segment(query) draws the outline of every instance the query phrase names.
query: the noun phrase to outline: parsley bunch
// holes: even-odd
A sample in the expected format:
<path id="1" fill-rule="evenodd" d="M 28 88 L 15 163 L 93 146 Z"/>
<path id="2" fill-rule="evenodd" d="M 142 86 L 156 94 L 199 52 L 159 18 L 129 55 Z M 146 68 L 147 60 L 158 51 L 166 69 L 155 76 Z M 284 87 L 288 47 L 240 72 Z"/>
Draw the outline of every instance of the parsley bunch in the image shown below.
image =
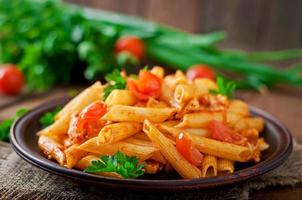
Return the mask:
<path id="1" fill-rule="evenodd" d="M 231 81 L 228 81 L 222 77 L 218 76 L 216 80 L 218 88 L 218 90 L 210 90 L 210 93 L 213 94 L 220 94 L 228 97 L 229 98 L 233 98 L 236 87 L 236 86 L 235 82 Z"/>
<path id="2" fill-rule="evenodd" d="M 7 119 L 0 123 L 0 140 L 4 141 L 8 141 L 10 129 L 15 120 L 23 115 L 27 112 L 28 112 L 28 110 L 23 108 L 17 111 L 15 116 L 11 118 Z"/>
<path id="3" fill-rule="evenodd" d="M 104 90 L 104 98 L 105 100 L 114 89 L 125 89 L 126 87 L 126 81 L 124 77 L 122 77 L 119 70 L 115 69 L 113 72 L 106 75 L 105 78 L 108 83 L 108 85 Z"/>
<path id="4" fill-rule="evenodd" d="M 44 114 L 42 116 L 39 120 L 40 124 L 44 127 L 46 127 L 53 123 L 54 123 L 54 118 L 57 113 L 61 110 L 61 107 L 56 107 L 54 111 L 51 112 L 47 112 Z"/>
<path id="5" fill-rule="evenodd" d="M 92 165 L 89 166 L 83 171 L 88 172 L 96 173 L 99 172 L 115 172 L 121 175 L 125 178 L 136 178 L 144 174 L 144 171 L 142 170 L 144 166 L 144 164 L 142 164 L 138 165 L 138 161 L 137 157 L 133 156 L 129 156 L 125 155 L 121 152 L 117 152 L 115 155 L 111 156 L 103 156 L 99 157 L 101 158 L 100 160 L 92 161 Z"/>

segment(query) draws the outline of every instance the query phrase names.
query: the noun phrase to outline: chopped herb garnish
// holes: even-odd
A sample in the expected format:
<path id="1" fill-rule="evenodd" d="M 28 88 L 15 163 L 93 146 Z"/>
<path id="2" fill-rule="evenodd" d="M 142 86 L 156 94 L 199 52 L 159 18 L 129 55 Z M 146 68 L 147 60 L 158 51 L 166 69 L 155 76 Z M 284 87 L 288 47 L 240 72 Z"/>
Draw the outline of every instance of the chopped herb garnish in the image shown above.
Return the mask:
<path id="1" fill-rule="evenodd" d="M 218 90 L 210 90 L 210 93 L 213 94 L 220 94 L 226 96 L 231 99 L 232 98 L 233 98 L 236 87 L 236 86 L 235 82 L 226 80 L 222 77 L 218 76 L 216 80 L 217 84 Z"/>
<path id="2" fill-rule="evenodd" d="M 119 70 L 114 70 L 113 72 L 106 75 L 105 79 L 107 80 L 108 84 L 108 85 L 104 90 L 104 98 L 105 100 L 114 89 L 125 89 L 126 87 L 126 81 L 124 77 L 122 76 L 121 75 Z"/>
<path id="3" fill-rule="evenodd" d="M 101 156 L 99 160 L 92 161 L 92 165 L 89 166 L 83 171 L 88 172 L 96 173 L 101 172 L 115 172 L 121 175 L 125 178 L 136 178 L 144 174 L 143 168 L 145 164 L 138 164 L 138 158 L 134 156 L 129 156 L 125 155 L 121 152 L 117 152 L 115 155 L 111 156 Z"/>
<path id="4" fill-rule="evenodd" d="M 53 122 L 54 124 L 55 119 L 54 121 L 55 116 L 61 109 L 61 107 L 56 107 L 54 111 L 50 112 L 45 112 L 47 113 L 43 114 L 39 121 L 42 126 L 45 127 L 46 127 L 52 124 Z"/>
<path id="5" fill-rule="evenodd" d="M 149 66 L 145 65 L 147 66 L 144 66 L 143 71 L 148 71 L 149 70 Z"/>
<path id="6" fill-rule="evenodd" d="M 17 111 L 15 116 L 11 118 L 5 120 L 0 123 L 0 140 L 4 141 L 8 141 L 10 129 L 15 120 L 23 115 L 27 112 L 28 112 L 28 110 L 24 108 L 22 108 Z"/>

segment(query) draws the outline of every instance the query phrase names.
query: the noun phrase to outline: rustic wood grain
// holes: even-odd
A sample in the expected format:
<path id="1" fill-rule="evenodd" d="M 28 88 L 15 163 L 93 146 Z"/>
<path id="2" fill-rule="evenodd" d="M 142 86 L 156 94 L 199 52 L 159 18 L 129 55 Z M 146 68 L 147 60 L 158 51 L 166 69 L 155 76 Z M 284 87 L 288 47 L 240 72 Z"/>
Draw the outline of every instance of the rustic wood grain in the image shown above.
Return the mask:
<path id="1" fill-rule="evenodd" d="M 228 32 L 230 38 L 221 46 L 233 48 L 242 48 L 254 50 L 272 50 L 290 48 L 297 48 L 302 46 L 302 22 L 301 24 L 302 14 L 301 9 L 302 5 L 302 1 L 298 0 L 285 1 L 283 0 L 255 0 L 251 1 L 247 0 L 231 0 L 227 1 L 215 0 L 180 0 L 176 1 L 172 0 L 146 0 L 142 1 L 138 0 L 66 0 L 66 1 L 82 5 L 139 16 L 165 24 L 177 27 L 190 32 L 205 32 L 219 30 L 224 30 Z"/>

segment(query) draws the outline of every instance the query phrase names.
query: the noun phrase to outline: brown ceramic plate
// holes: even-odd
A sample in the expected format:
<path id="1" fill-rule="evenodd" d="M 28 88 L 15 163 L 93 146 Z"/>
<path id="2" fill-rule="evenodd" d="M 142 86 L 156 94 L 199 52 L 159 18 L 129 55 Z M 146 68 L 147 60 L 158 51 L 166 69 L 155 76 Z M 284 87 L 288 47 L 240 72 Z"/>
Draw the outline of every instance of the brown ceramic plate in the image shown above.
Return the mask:
<path id="1" fill-rule="evenodd" d="M 251 107 L 251 111 L 253 115 L 261 117 L 265 119 L 265 129 L 263 136 L 270 146 L 268 150 L 263 153 L 262 161 L 256 164 L 252 163 L 236 164 L 236 171 L 231 174 L 211 178 L 191 179 L 182 179 L 176 175 L 168 175 L 162 174 L 150 176 L 144 176 L 138 179 L 119 179 L 99 176 L 72 169 L 68 169 L 60 166 L 55 162 L 46 159 L 38 149 L 36 132 L 41 128 L 38 120 L 42 114 L 53 109 L 57 106 L 62 106 L 68 102 L 69 98 L 61 98 L 46 103 L 32 110 L 16 121 L 11 129 L 10 140 L 14 150 L 25 160 L 37 167 L 52 173 L 65 177 L 70 178 L 83 183 L 102 186 L 103 187 L 111 187 L 125 189 L 168 191 L 198 189 L 222 186 L 237 183 L 265 173 L 281 165 L 288 157 L 292 151 L 292 139 L 289 132 L 280 122 L 270 115 L 263 111 L 255 107 Z"/>

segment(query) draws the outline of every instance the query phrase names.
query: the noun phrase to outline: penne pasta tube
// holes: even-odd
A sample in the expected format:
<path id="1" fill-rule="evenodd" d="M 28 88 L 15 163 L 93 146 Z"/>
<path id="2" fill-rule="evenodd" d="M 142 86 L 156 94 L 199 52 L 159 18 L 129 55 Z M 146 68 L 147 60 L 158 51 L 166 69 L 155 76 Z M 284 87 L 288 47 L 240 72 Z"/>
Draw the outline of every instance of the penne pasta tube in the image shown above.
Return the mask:
<path id="1" fill-rule="evenodd" d="M 38 140 L 38 144 L 39 148 L 43 151 L 44 154 L 48 156 L 48 159 L 54 159 L 62 166 L 64 165 L 65 161 L 65 155 L 63 151 L 64 147 L 51 138 L 43 135 L 41 136 L 40 136 Z"/>
<path id="2" fill-rule="evenodd" d="M 155 66 L 151 69 L 151 73 L 155 75 L 161 80 L 165 77 L 164 76 L 165 73 L 163 68 L 159 66 Z"/>
<path id="3" fill-rule="evenodd" d="M 147 135 L 143 132 L 140 132 L 136 134 L 131 137 L 132 138 L 134 139 L 147 141 L 151 142 Z"/>
<path id="4" fill-rule="evenodd" d="M 66 105 L 64 107 L 60 112 L 59 111 L 55 117 L 56 121 L 57 120 L 63 116 L 66 115 L 71 115 L 79 112 L 82 110 L 91 103 L 95 101 L 102 100 L 103 96 L 103 87 L 99 81 L 98 81 L 92 85 L 79 94 L 75 97 Z"/>
<path id="5" fill-rule="evenodd" d="M 229 114 L 230 113 L 232 113 L 240 116 L 243 117 L 249 116 L 249 109 L 247 103 L 244 102 L 240 100 L 233 100 L 231 101 L 230 101 L 228 109 Z"/>
<path id="6" fill-rule="evenodd" d="M 233 127 L 235 131 L 240 132 L 241 132 L 248 129 L 255 129 L 259 132 L 262 132 L 264 128 L 264 122 L 262 118 L 258 117 L 253 117 L 249 118 L 243 118 L 238 121 L 237 122 Z"/>
<path id="7" fill-rule="evenodd" d="M 217 176 L 217 158 L 214 156 L 209 155 L 205 155 L 203 159 L 201 169 L 202 177 L 210 177 Z"/>
<path id="8" fill-rule="evenodd" d="M 218 158 L 217 161 L 217 170 L 219 174 L 232 173 L 234 172 L 234 161 L 228 160 L 229 159 Z"/>
<path id="9" fill-rule="evenodd" d="M 146 105 L 146 107 L 151 108 L 167 108 L 169 107 L 166 103 L 162 101 L 158 101 L 155 99 L 151 97 L 150 96 Z"/>
<path id="10" fill-rule="evenodd" d="M 229 127 L 234 127 L 237 122 L 244 117 L 241 117 L 243 116 L 233 113 L 232 113 L 228 111 L 227 112 L 226 117 L 227 123 Z"/>
<path id="11" fill-rule="evenodd" d="M 182 72 L 176 72 L 175 75 L 169 75 L 165 77 L 163 82 L 173 91 L 174 91 L 177 85 L 180 84 L 186 84 L 187 82 L 187 80 L 185 76 Z"/>
<path id="12" fill-rule="evenodd" d="M 195 113 L 185 114 L 181 123 L 180 123 L 175 127 L 185 128 L 183 127 L 198 128 L 206 128 L 211 121 L 216 120 L 221 122 L 225 119 L 224 118 L 223 112 L 197 112 L 199 113 Z"/>
<path id="13" fill-rule="evenodd" d="M 130 106 L 116 105 L 111 107 L 111 109 L 101 118 L 104 120 L 119 122 L 121 121 L 134 122 L 142 122 L 146 119 L 153 122 L 162 122 L 172 117 L 175 112 L 175 108 L 150 108 L 138 107 Z"/>
<path id="14" fill-rule="evenodd" d="M 147 120 L 146 119 L 143 125 L 143 131 L 147 134 L 150 139 L 160 150 L 163 155 L 169 162 L 178 173 L 184 178 L 199 178 L 201 174 L 200 175 L 200 170 L 196 167 L 183 158 L 177 150 L 176 148 L 171 141 L 164 136 L 158 129 Z"/>
<path id="15" fill-rule="evenodd" d="M 114 89 L 109 95 L 105 101 L 105 104 L 106 102 L 107 106 L 120 105 L 126 105 L 130 106 L 135 104 L 137 101 L 136 99 L 130 90 L 124 90 Z"/>
<path id="16" fill-rule="evenodd" d="M 76 165 L 78 161 L 87 155 L 88 153 L 80 149 L 79 149 L 77 145 L 72 145 L 72 146 L 68 148 L 64 151 L 66 158 L 66 162 L 65 166 L 68 168 L 72 168 Z"/>
<path id="17" fill-rule="evenodd" d="M 194 78 L 193 84 L 197 86 L 198 87 L 202 87 L 207 89 L 207 91 L 212 90 L 217 90 L 218 88 L 217 89 L 217 84 L 213 81 L 207 78 L 196 78 L 195 80 Z"/>
<path id="18" fill-rule="evenodd" d="M 80 170 L 84 170 L 93 163 L 92 162 L 92 161 L 99 160 L 100 160 L 100 158 L 94 155 L 89 155 L 85 157 L 80 160 L 75 166 L 75 168 L 76 168 Z M 97 173 L 94 173 L 102 176 L 110 177 L 119 178 L 121 178 L 119 179 L 124 178 L 121 175 L 114 172 L 101 172 Z"/>
<path id="19" fill-rule="evenodd" d="M 184 129 L 172 127 L 161 124 L 157 125 L 160 131 L 171 134 L 174 138 L 178 137 L 178 134 L 182 132 L 183 132 L 194 135 L 198 136 L 207 137 L 211 137 L 211 133 L 206 129 L 198 128 L 184 128 Z"/>
<path id="20" fill-rule="evenodd" d="M 143 146 L 154 147 L 153 143 L 151 142 L 149 138 L 148 137 L 148 141 L 144 140 L 141 140 L 133 138 L 128 138 L 130 139 L 126 139 L 125 142 L 127 142 L 131 144 Z M 150 158 L 151 159 L 159 162 L 163 164 L 166 164 L 167 162 L 165 158 L 163 156 L 159 150 L 157 152 L 156 150 Z"/>
<path id="21" fill-rule="evenodd" d="M 79 146 L 79 148 L 83 150 L 94 154 L 101 155 L 112 155 L 119 151 L 123 152 L 125 154 L 130 156 L 134 156 L 138 157 L 140 161 L 143 161 L 150 158 L 153 154 L 154 152 L 158 151 L 158 148 L 150 146 L 144 146 L 132 144 L 131 143 L 122 141 L 112 144 L 99 145 L 97 141 L 97 137 L 90 139 L 84 143 Z"/>
<path id="22" fill-rule="evenodd" d="M 110 124 L 103 127 L 98 135 L 98 142 L 101 144 L 107 144 L 114 143 L 118 141 L 122 140 L 131 136 L 141 131 L 142 127 L 142 124 L 140 123 L 128 122 L 117 122 L 119 123 Z"/>
<path id="23" fill-rule="evenodd" d="M 257 144 L 258 142 L 259 148 L 260 149 L 258 150 L 263 151 L 269 148 L 269 144 L 265 142 L 266 141 L 262 138 L 259 138 Z"/>
<path id="24" fill-rule="evenodd" d="M 240 162 L 245 162 L 249 160 L 251 156 L 251 151 L 247 147 L 236 145 L 229 143 L 223 142 L 208 138 L 198 136 L 190 135 L 195 146 L 200 152 L 214 156 Z"/>
<path id="25" fill-rule="evenodd" d="M 45 135 L 50 136 L 66 134 L 68 130 L 72 115 L 78 113 L 91 103 L 102 99 L 102 92 L 103 88 L 99 81 L 97 82 L 85 90 L 80 94 L 77 96 L 58 113 L 56 117 L 56 121 L 54 123 L 38 132 L 37 134 L 40 135 Z"/>

